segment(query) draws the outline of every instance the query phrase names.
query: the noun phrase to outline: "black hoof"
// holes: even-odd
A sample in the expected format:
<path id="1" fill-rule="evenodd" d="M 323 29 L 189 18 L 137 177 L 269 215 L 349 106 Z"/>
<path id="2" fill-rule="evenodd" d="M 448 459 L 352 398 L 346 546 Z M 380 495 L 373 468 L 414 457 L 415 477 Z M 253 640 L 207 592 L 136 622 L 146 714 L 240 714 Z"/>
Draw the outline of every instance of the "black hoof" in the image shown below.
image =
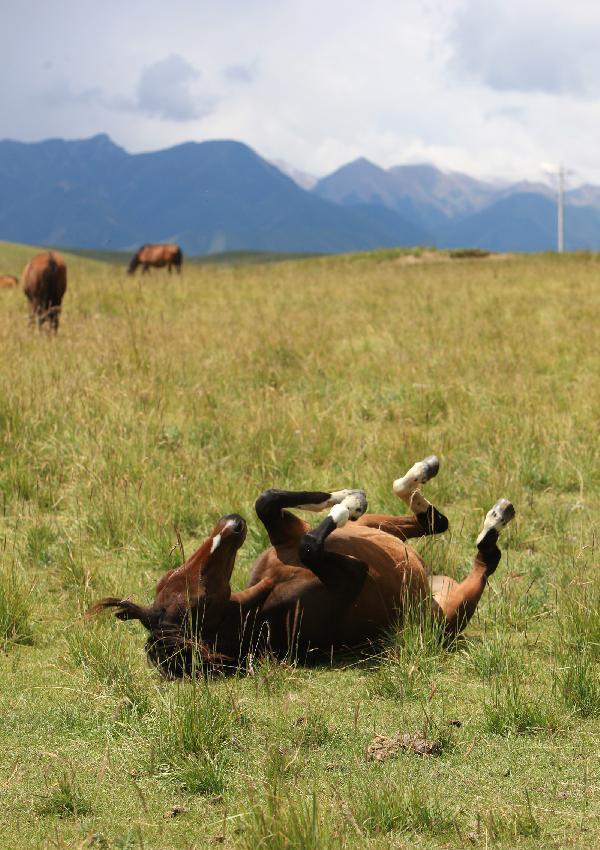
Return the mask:
<path id="1" fill-rule="evenodd" d="M 438 474 L 440 465 L 439 459 L 436 455 L 432 455 L 427 457 L 422 461 L 424 465 L 425 469 L 425 476 L 424 483 L 434 477 Z"/>

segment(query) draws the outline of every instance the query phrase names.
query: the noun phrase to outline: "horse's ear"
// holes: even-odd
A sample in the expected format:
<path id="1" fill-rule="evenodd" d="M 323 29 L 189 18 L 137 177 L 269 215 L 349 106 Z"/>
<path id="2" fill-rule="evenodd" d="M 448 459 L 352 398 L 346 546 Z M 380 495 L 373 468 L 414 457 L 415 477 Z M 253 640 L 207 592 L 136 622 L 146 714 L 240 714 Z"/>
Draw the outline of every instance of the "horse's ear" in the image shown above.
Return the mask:
<path id="1" fill-rule="evenodd" d="M 138 605 L 128 600 L 112 597 L 103 599 L 91 606 L 85 614 L 87 620 L 105 610 L 111 608 L 117 609 L 114 612 L 116 618 L 124 621 L 134 619 L 138 619 L 149 631 L 155 626 L 155 616 L 152 609 Z"/>

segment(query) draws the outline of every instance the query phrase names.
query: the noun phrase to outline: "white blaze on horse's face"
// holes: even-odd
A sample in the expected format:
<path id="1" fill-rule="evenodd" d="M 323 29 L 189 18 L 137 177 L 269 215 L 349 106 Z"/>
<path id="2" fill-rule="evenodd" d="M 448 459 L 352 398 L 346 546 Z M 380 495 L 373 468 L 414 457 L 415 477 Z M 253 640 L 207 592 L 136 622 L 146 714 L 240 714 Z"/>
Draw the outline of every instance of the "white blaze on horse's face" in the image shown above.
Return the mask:
<path id="1" fill-rule="evenodd" d="M 220 530 L 212 539 L 210 555 L 214 554 L 221 544 L 224 538 L 229 536 L 230 532 L 235 531 L 237 523 L 236 518 L 230 518 L 225 521 Z"/>

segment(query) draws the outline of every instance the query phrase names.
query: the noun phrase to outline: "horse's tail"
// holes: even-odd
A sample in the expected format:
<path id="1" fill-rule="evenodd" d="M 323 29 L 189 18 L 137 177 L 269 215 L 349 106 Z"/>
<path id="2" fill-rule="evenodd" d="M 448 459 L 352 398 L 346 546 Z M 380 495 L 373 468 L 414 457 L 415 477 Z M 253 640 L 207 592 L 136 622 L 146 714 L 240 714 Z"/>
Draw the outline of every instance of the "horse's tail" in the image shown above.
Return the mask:
<path id="1" fill-rule="evenodd" d="M 177 250 L 174 256 L 173 264 L 180 269 L 181 269 L 183 257 L 182 251 L 180 247 L 177 247 Z"/>
<path id="2" fill-rule="evenodd" d="M 139 257 L 142 248 L 140 248 L 134 255 L 130 262 L 128 269 L 128 274 L 133 274 L 140 262 Z"/>
<path id="3" fill-rule="evenodd" d="M 42 274 L 43 290 L 45 299 L 50 306 L 56 305 L 57 301 L 58 269 L 58 265 L 53 255 L 49 253 L 46 265 Z"/>
<path id="4" fill-rule="evenodd" d="M 117 609 L 114 613 L 116 618 L 124 621 L 129 620 L 136 619 L 140 621 L 144 627 L 150 631 L 157 626 L 157 614 L 150 608 L 138 605 L 129 600 L 115 597 L 109 597 L 101 600 L 89 608 L 85 615 L 86 619 L 94 616 L 104 610 L 111 608 Z"/>

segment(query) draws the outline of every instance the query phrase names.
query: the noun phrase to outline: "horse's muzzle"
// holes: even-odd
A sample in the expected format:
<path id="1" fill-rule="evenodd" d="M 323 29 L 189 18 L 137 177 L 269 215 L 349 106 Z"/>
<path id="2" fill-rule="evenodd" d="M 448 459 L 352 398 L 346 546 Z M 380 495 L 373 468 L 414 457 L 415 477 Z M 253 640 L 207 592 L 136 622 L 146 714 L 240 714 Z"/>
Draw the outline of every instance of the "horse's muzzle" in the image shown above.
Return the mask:
<path id="1" fill-rule="evenodd" d="M 225 516 L 220 519 L 219 524 L 223 524 L 220 533 L 224 538 L 231 535 L 245 535 L 247 527 L 245 519 L 237 514 L 231 514 Z"/>

